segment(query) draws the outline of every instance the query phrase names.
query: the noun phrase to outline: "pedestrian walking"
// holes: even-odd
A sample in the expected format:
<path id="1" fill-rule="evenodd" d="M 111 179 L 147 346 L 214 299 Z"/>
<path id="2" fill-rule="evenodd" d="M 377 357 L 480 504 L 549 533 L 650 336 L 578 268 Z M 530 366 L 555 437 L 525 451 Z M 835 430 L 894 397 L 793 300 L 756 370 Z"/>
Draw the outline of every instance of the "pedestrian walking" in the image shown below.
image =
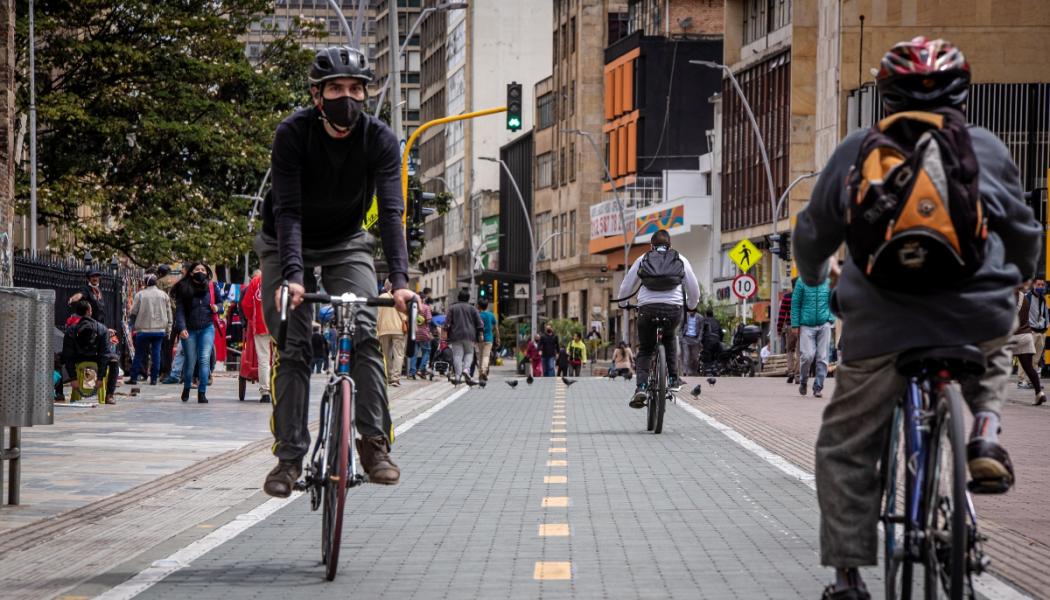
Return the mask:
<path id="1" fill-rule="evenodd" d="M 791 326 L 791 316 L 793 293 L 791 288 L 783 292 L 778 313 L 777 330 L 777 336 L 785 336 L 785 349 L 787 369 L 787 384 L 794 384 L 799 370 L 799 338 L 797 330 Z M 793 289 L 797 284 L 797 277 L 790 280 Z"/>
<path id="2" fill-rule="evenodd" d="M 192 262 L 189 269 L 190 277 L 183 279 L 174 289 L 176 306 L 175 315 L 175 327 L 179 334 L 186 363 L 181 399 L 184 403 L 188 401 L 194 375 L 199 379 L 197 401 L 202 404 L 208 402 L 206 394 L 210 379 L 215 334 L 217 330 L 215 323 L 218 318 L 219 310 L 216 299 L 220 297 L 212 281 L 210 268 L 202 262 Z"/>
<path id="3" fill-rule="evenodd" d="M 1048 310 L 1046 300 L 1046 290 L 1045 279 L 1041 276 L 1034 280 L 1030 291 L 1026 294 L 1029 304 L 1029 314 L 1019 316 L 1019 323 L 1027 318 L 1033 341 L 1033 368 L 1036 378 L 1040 378 L 1040 363 L 1045 347 L 1045 338 L 1048 325 Z M 1027 370 L 1022 369 L 1019 375 L 1018 387 L 1024 389 L 1033 389 L 1035 383 L 1029 378 Z"/>
<path id="4" fill-rule="evenodd" d="M 559 343 L 551 326 L 547 325 L 545 329 L 545 333 L 541 336 L 538 343 L 543 365 L 543 377 L 551 377 L 555 376 L 559 347 Z"/>
<path id="5" fill-rule="evenodd" d="M 564 377 L 568 375 L 570 363 L 567 347 L 563 345 L 559 342 L 558 347 L 558 351 L 556 365 L 556 373 L 558 377 Z"/>
<path id="6" fill-rule="evenodd" d="M 483 382 L 488 380 L 490 358 L 493 346 L 495 340 L 499 338 L 499 331 L 497 321 L 495 316 L 492 312 L 488 310 L 489 305 L 487 299 L 481 299 L 478 303 L 478 307 L 480 311 L 480 315 L 483 325 L 483 340 L 478 344 L 479 354 L 478 362 L 480 371 L 479 377 Z"/>
<path id="7" fill-rule="evenodd" d="M 830 282 L 826 279 L 818 285 L 812 286 L 798 280 L 794 288 L 791 311 L 791 325 L 798 335 L 800 351 L 799 394 L 805 396 L 807 392 L 807 381 L 811 367 L 815 361 L 816 369 L 813 385 L 813 397 L 821 398 L 828 367 L 828 355 L 834 317 L 830 308 Z"/>
<path id="8" fill-rule="evenodd" d="M 431 352 L 432 332 L 433 322 L 432 311 L 428 303 L 425 301 L 420 303 L 417 318 L 415 354 L 409 358 L 409 368 L 408 375 L 410 379 L 415 379 L 417 375 L 421 378 L 426 376 Z"/>
<path id="9" fill-rule="evenodd" d="M 587 348 L 582 339 L 580 333 L 573 333 L 573 339 L 568 346 L 568 350 L 569 366 L 573 376 L 579 376 L 581 372 L 583 362 L 587 362 Z"/>
<path id="10" fill-rule="evenodd" d="M 1016 293 L 1018 309 L 1018 325 L 1010 339 L 1008 345 L 1011 352 L 1018 360 L 1022 373 L 1027 376 L 1035 393 L 1035 399 L 1034 404 L 1038 406 L 1044 403 L 1046 398 L 1042 388 L 1041 380 L 1034 366 L 1035 343 L 1030 321 L 1033 293 L 1020 290 Z"/>
<path id="11" fill-rule="evenodd" d="M 271 403 L 270 375 L 271 371 L 271 338 L 264 318 L 262 294 L 262 271 L 257 268 L 244 292 L 241 304 L 241 308 L 246 320 L 246 328 L 245 345 L 252 344 L 256 355 L 258 366 L 258 384 L 260 396 L 260 403 Z"/>
<path id="12" fill-rule="evenodd" d="M 601 333 L 597 326 L 592 325 L 591 329 L 586 336 L 586 341 L 590 358 L 590 362 L 593 363 L 596 361 L 599 348 L 601 347 L 602 339 Z"/>
<path id="13" fill-rule="evenodd" d="M 689 310 L 686 315 L 682 328 L 682 338 L 681 342 L 683 351 L 680 355 L 684 362 L 684 375 L 694 376 L 699 374 L 699 363 L 702 350 L 701 333 L 703 322 L 703 318 L 697 310 Z"/>
<path id="14" fill-rule="evenodd" d="M 311 337 L 311 348 L 312 352 L 311 367 L 312 372 L 316 374 L 322 373 L 326 370 L 328 350 L 328 343 L 323 334 L 320 325 L 314 325 Z"/>
<path id="15" fill-rule="evenodd" d="M 159 377 L 161 362 L 161 348 L 172 327 L 173 319 L 168 295 L 157 287 L 157 277 L 151 273 L 144 280 L 145 288 L 135 294 L 130 315 L 133 326 L 133 338 L 136 352 L 127 383 L 136 384 L 143 369 L 143 362 L 148 356 L 150 361 L 149 385 L 157 385 Z"/>
<path id="16" fill-rule="evenodd" d="M 527 362 L 526 370 L 530 370 L 532 376 L 537 377 L 542 376 L 543 372 L 542 354 L 539 348 L 540 335 L 537 334 L 528 341 L 525 351 L 525 358 Z"/>
<path id="17" fill-rule="evenodd" d="M 378 311 L 377 324 L 377 333 L 380 345 L 386 364 L 388 386 L 399 387 L 404 358 L 407 330 L 408 332 L 407 316 L 393 307 L 380 307 Z M 382 298 L 393 298 L 391 285 L 388 280 L 384 286 L 384 293 L 379 296 Z"/>
<path id="18" fill-rule="evenodd" d="M 484 326 L 479 311 L 473 306 L 469 304 L 470 296 L 469 291 L 461 290 L 458 295 L 458 301 L 448 308 L 445 327 L 448 341 L 453 353 L 453 365 L 452 384 L 457 385 L 461 376 L 465 377 L 468 383 L 472 383 L 465 371 L 471 364 L 474 359 L 474 345 L 482 339 Z"/>

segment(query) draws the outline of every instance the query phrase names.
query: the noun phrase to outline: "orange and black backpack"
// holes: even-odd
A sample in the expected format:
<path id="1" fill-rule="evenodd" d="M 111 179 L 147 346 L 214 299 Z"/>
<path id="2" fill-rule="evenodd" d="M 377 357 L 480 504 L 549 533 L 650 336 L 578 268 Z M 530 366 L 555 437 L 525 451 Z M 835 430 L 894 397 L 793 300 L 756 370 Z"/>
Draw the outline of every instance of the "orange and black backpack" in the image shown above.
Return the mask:
<path id="1" fill-rule="evenodd" d="M 978 187 L 978 165 L 964 115 L 956 109 L 947 107 L 924 111 L 899 112 L 884 119 L 870 130 L 862 142 L 859 156 L 848 177 L 849 195 L 847 245 L 855 265 L 877 286 L 894 291 L 918 294 L 954 287 L 972 275 L 984 262 L 987 233 L 987 218 Z"/>

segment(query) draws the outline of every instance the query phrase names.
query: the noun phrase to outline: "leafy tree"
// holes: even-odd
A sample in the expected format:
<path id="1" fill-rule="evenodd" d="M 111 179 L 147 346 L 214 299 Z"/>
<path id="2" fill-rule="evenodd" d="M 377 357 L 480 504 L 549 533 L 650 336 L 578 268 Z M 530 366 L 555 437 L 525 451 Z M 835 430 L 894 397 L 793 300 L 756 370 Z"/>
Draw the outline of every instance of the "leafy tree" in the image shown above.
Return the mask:
<path id="1" fill-rule="evenodd" d="M 312 53 L 301 48 L 297 40 L 306 24 L 298 23 L 262 51 L 254 64 L 246 58 L 244 42 L 237 40 L 257 18 L 273 10 L 271 0 L 36 0 L 36 67 L 39 151 L 38 209 L 41 224 L 51 224 L 70 234 L 54 251 L 120 252 L 139 265 L 184 258 L 202 258 L 214 263 L 233 262 L 251 246 L 245 225 L 251 201 L 237 195 L 254 193 L 268 166 L 271 140 L 278 121 L 308 100 L 306 73 Z M 28 111 L 27 0 L 18 0 L 18 111 Z M 28 173 L 20 173 L 18 192 L 23 213 L 28 211 Z"/>

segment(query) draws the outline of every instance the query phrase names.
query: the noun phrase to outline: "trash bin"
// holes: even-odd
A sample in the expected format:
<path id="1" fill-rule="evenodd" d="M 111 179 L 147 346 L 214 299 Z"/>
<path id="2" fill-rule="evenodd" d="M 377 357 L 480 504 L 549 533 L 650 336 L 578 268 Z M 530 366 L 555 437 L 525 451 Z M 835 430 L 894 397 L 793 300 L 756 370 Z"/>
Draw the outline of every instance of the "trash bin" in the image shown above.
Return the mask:
<path id="1" fill-rule="evenodd" d="M 0 462 L 9 461 L 8 502 L 18 505 L 20 470 L 19 427 L 53 424 L 54 416 L 53 386 L 54 344 L 53 336 L 55 291 L 27 288 L 0 288 Z M 4 427 L 10 427 L 10 446 L 4 444 Z M 3 488 L 3 465 L 0 463 L 0 494 Z"/>

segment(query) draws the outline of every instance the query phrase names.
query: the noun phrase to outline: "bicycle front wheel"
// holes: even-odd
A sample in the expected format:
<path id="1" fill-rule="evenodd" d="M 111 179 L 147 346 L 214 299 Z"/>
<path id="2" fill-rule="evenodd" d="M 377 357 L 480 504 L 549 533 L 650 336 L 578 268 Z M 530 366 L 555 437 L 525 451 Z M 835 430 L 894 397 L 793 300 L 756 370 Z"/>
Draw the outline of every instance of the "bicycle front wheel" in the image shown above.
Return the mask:
<path id="1" fill-rule="evenodd" d="M 350 383 L 344 380 L 340 384 L 339 395 L 333 399 L 331 417 L 328 423 L 328 429 L 324 460 L 326 465 L 325 478 L 323 484 L 322 541 L 322 560 L 326 567 L 326 578 L 330 581 L 336 577 L 341 540 L 342 526 L 349 472 L 350 408 Z"/>
<path id="2" fill-rule="evenodd" d="M 666 407 L 666 400 L 668 392 L 668 380 L 666 354 L 666 349 L 662 344 L 658 344 L 656 350 L 656 358 L 654 367 L 656 375 L 656 387 L 652 392 L 650 405 L 655 405 L 653 410 L 654 418 L 653 433 L 658 434 L 662 433 L 664 414 Z"/>
<path id="3" fill-rule="evenodd" d="M 968 536 L 967 528 L 966 463 L 962 400 L 958 384 L 944 385 L 936 406 L 936 425 L 929 450 L 923 514 L 926 532 L 925 560 L 926 564 L 925 587 L 926 598 L 932 600 L 938 598 L 938 590 L 942 589 L 950 600 L 960 600 L 968 596 L 965 584 L 968 580 L 966 563 Z"/>

